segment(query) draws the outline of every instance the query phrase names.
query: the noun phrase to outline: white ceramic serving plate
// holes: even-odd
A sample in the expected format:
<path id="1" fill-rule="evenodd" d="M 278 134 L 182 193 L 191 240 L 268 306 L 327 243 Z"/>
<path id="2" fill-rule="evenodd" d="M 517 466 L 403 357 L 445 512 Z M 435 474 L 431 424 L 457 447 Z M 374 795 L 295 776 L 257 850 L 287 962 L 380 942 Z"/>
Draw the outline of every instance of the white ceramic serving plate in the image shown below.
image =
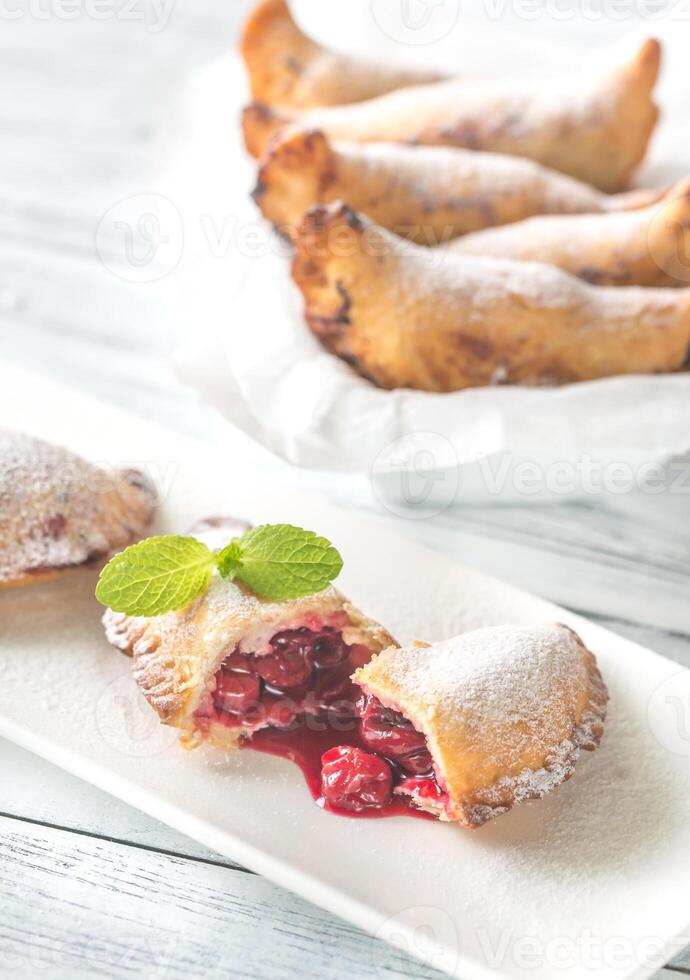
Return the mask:
<path id="1" fill-rule="evenodd" d="M 380 526 L 254 478 L 237 459 L 47 383 L 0 365 L 0 425 L 20 426 L 95 458 L 145 465 L 164 488 L 158 531 L 180 531 L 200 515 L 223 512 L 264 520 L 292 521 L 328 534 L 345 556 L 341 588 L 402 640 L 436 640 L 482 624 L 563 620 L 577 628 L 598 657 L 612 696 L 605 740 L 599 752 L 584 757 L 573 779 L 543 801 L 525 805 L 476 832 L 407 818 L 353 821 L 323 813 L 313 803 L 298 771 L 287 762 L 247 752 L 231 756 L 179 750 L 173 733 L 159 726 L 130 681 L 128 660 L 111 649 L 103 638 L 92 573 L 78 574 L 49 585 L 0 593 L 0 733 L 295 892 L 464 980 L 520 977 L 609 980 L 648 976 L 686 942 L 690 900 L 690 752 L 679 709 L 688 701 L 690 674 L 673 663 L 543 601 L 475 573 Z"/>

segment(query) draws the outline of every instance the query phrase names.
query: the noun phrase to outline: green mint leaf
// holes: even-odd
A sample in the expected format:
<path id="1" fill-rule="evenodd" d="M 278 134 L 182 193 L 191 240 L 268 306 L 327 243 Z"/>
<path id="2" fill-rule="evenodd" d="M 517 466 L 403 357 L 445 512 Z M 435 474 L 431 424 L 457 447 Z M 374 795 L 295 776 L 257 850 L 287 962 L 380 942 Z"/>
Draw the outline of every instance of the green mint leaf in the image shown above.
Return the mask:
<path id="1" fill-rule="evenodd" d="M 235 542 L 230 543 L 238 548 L 226 560 L 223 551 L 218 560 L 228 567 L 234 575 L 261 597 L 278 601 L 293 599 L 314 594 L 324 589 L 340 573 L 343 563 L 339 553 L 327 539 L 318 536 L 313 532 L 285 524 L 275 525 L 262 525 L 251 529 Z"/>
<path id="2" fill-rule="evenodd" d="M 238 576 L 241 567 L 242 547 L 240 539 L 233 539 L 226 547 L 216 554 L 216 562 L 220 575 L 227 580 L 232 580 Z"/>
<path id="3" fill-rule="evenodd" d="M 205 591 L 209 584 L 215 566 L 215 557 L 206 545 L 191 537 L 175 536 L 160 536 L 146 539 L 126 549 L 110 560 L 101 573 L 96 592 L 97 600 L 115 611 L 134 616 L 154 616 L 182 608 Z"/>

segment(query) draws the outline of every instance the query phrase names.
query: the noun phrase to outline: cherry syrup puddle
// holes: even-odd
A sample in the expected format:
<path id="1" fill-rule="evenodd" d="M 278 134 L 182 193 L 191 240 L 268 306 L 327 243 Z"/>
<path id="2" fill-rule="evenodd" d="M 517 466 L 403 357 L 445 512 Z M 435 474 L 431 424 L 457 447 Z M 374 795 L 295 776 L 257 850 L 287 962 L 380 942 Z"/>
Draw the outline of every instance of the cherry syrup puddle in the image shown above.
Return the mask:
<path id="1" fill-rule="evenodd" d="M 204 709 L 196 714 L 200 729 L 209 721 L 233 727 L 269 722 L 270 726 L 259 729 L 240 747 L 290 760 L 300 768 L 310 792 L 319 807 L 333 813 L 354 818 L 377 818 L 403 815 L 424 819 L 437 818 L 413 805 L 410 796 L 395 794 L 392 790 L 402 784 L 417 790 L 420 796 L 439 801 L 445 797 L 435 778 L 426 740 L 403 716 L 385 707 L 375 698 L 364 694 L 350 679 L 351 674 L 371 658 L 367 647 L 346 645 L 338 628 L 313 626 L 313 630 L 305 627 L 280 632 L 270 640 L 270 651 L 261 655 L 242 653 L 236 650 L 227 656 L 217 675 L 215 689 Z"/>

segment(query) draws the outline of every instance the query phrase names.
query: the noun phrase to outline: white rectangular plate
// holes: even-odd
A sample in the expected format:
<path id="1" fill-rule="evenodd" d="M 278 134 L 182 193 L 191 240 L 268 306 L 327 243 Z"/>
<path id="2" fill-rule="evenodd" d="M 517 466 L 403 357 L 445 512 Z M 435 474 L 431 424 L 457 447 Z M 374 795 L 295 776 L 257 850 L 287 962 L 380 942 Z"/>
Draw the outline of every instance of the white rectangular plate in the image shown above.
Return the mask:
<path id="1" fill-rule="evenodd" d="M 463 980 L 486 978 L 623 978 L 647 976 L 685 944 L 690 904 L 690 747 L 685 710 L 690 702 L 690 671 L 543 601 L 475 573 L 382 527 L 251 476 L 237 459 L 115 410 L 0 364 L 0 424 L 24 428 L 97 459 L 145 465 L 164 489 L 157 531 L 181 531 L 203 514 L 224 513 L 307 525 L 330 537 L 343 552 L 346 566 L 339 584 L 363 609 L 386 624 L 401 641 L 440 639 L 487 623 L 561 621 L 574 625 L 597 655 L 611 694 L 610 713 L 602 749 L 583 758 L 573 779 L 543 801 L 525 805 L 476 832 L 407 818 L 351 821 L 321 812 L 313 803 L 298 771 L 287 762 L 247 752 L 228 757 L 203 750 L 189 754 L 176 747 L 174 733 L 159 726 L 130 681 L 129 662 L 105 643 L 90 572 L 48 585 L 0 593 L 0 733 L 232 858 Z"/>

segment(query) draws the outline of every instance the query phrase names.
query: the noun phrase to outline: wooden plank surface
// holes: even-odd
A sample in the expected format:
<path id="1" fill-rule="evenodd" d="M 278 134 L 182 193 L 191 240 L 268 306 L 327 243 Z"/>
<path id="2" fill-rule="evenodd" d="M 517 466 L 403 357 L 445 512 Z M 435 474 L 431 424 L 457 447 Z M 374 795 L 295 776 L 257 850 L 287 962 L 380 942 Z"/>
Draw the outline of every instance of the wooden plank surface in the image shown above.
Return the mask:
<path id="1" fill-rule="evenodd" d="M 160 853 L 1 817 L 0 822 L 0 974 L 27 977 L 48 976 L 52 978 L 145 976 L 181 980 L 202 976 L 206 980 L 277 980 L 306 974 L 330 980 L 342 977 L 410 977 L 409 964 L 399 953 L 250 873 L 184 856 Z M 441 975 L 415 964 L 414 976 L 430 979 Z"/>

